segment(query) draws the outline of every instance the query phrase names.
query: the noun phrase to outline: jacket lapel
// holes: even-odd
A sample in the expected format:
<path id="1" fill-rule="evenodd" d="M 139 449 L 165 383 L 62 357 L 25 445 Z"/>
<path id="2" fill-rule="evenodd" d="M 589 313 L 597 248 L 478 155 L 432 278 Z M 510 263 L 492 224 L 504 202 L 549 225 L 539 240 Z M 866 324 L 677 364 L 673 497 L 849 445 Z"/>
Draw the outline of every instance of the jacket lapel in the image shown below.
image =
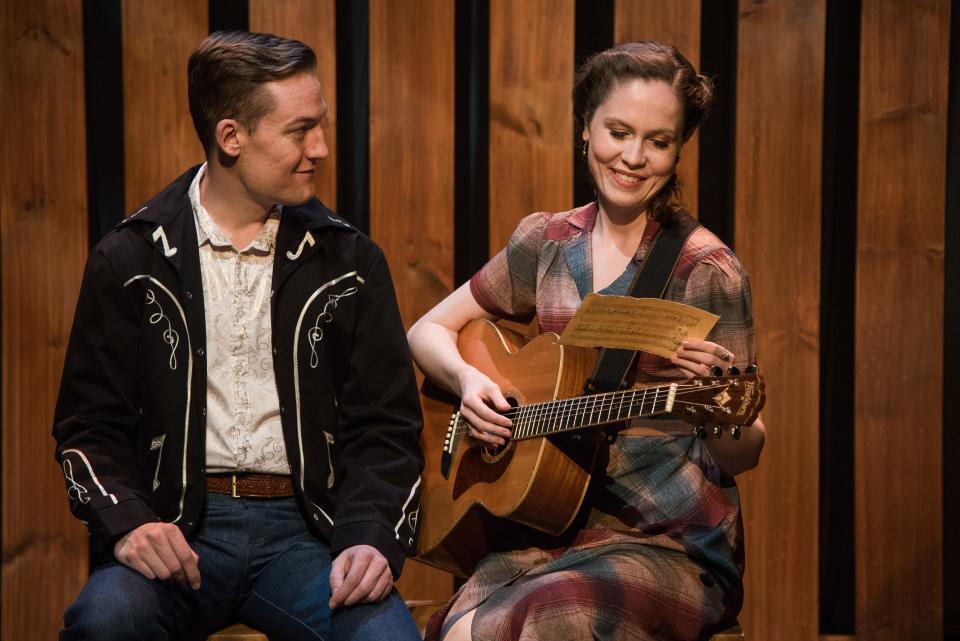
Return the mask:
<path id="1" fill-rule="evenodd" d="M 278 291 L 284 282 L 302 265 L 306 264 L 314 255 L 322 250 L 322 237 L 325 228 L 339 228 L 345 230 L 356 231 L 351 225 L 331 212 L 318 201 L 314 199 L 304 205 L 297 207 L 284 207 L 277 236 L 274 263 L 274 291 Z"/>

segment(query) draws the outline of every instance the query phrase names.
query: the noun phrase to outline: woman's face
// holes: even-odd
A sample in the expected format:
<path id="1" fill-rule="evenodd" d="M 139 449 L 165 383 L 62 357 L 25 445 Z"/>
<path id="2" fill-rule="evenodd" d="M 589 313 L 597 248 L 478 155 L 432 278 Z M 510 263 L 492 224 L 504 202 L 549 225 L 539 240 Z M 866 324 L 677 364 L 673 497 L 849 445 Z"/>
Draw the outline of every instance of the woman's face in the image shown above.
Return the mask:
<path id="1" fill-rule="evenodd" d="M 663 81 L 634 79 L 616 85 L 597 109 L 583 133 L 583 140 L 588 143 L 587 162 L 596 186 L 600 207 L 609 216 L 633 216 L 645 211 L 650 201 L 671 178 L 681 145 L 682 108 L 670 85 Z"/>

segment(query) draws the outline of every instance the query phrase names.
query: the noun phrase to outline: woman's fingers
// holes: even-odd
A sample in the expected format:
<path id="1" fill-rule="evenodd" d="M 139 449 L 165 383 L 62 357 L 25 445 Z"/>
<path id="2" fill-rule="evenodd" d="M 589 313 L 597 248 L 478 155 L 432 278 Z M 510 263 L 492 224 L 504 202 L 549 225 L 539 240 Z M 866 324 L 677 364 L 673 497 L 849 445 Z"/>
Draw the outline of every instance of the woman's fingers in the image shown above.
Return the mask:
<path id="1" fill-rule="evenodd" d="M 506 428 L 483 419 L 471 406 L 464 404 L 461 409 L 461 414 L 468 422 L 470 435 L 476 439 L 494 445 L 500 445 L 504 444 L 506 439 L 510 437 L 510 431 Z"/>
<path id="2" fill-rule="evenodd" d="M 699 376 L 711 376 L 713 367 L 719 367 L 724 370 L 733 364 L 735 358 L 734 354 L 722 346 L 709 341 L 687 340 L 670 360 L 690 377 Z"/>

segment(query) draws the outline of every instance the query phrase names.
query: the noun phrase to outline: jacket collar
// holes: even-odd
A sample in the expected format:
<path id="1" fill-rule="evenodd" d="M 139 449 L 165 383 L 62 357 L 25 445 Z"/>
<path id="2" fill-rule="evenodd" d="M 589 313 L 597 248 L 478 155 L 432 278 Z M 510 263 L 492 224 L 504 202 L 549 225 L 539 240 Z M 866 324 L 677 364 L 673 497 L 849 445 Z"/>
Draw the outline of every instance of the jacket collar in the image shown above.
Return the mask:
<path id="1" fill-rule="evenodd" d="M 185 252 L 197 252 L 197 232 L 188 189 L 202 165 L 196 165 L 185 172 L 159 193 L 135 211 L 116 227 L 137 227 L 146 240 L 170 262 L 178 272 L 183 273 Z M 314 197 L 302 205 L 284 207 L 276 242 L 275 273 L 281 280 L 319 249 L 319 231 L 326 229 L 335 229 L 353 232 L 357 231 L 354 227 L 331 211 Z"/>

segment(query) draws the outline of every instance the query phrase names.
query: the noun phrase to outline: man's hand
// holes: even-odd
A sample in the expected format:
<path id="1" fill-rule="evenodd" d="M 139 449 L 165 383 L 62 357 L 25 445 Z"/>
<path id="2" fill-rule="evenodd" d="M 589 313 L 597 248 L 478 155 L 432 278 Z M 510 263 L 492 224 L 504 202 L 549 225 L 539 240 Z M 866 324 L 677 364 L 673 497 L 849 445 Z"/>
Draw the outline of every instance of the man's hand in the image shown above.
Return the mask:
<path id="1" fill-rule="evenodd" d="M 172 580 L 187 584 L 195 590 L 199 589 L 201 580 L 198 565 L 198 556 L 189 546 L 179 528 L 173 524 L 156 522 L 141 525 L 121 538 L 114 546 L 114 556 L 121 563 L 139 572 L 149 579 Z"/>
<path id="2" fill-rule="evenodd" d="M 368 603 L 378 602 L 389 594 L 393 585 L 392 572 L 386 559 L 378 550 L 368 545 L 357 545 L 346 549 L 337 556 L 331 567 L 330 583 L 332 595 L 328 605 L 333 610 L 341 605 L 350 606 L 361 602 Z"/>

